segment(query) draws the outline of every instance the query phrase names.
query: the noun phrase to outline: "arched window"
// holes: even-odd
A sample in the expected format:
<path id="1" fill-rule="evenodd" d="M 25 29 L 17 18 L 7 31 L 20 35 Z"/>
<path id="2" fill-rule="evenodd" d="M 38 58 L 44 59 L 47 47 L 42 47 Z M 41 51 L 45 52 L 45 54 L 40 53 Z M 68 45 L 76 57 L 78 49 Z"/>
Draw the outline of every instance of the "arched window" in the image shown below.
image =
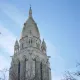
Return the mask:
<path id="1" fill-rule="evenodd" d="M 31 45 L 32 43 L 32 38 L 31 40 Z"/>
<path id="2" fill-rule="evenodd" d="M 29 44 L 32 44 L 32 39 L 29 39 Z"/>
<path id="3" fill-rule="evenodd" d="M 36 74 L 36 59 L 32 59 L 32 74 L 35 78 Z"/>
<path id="4" fill-rule="evenodd" d="M 42 80 L 42 61 L 40 64 L 40 68 L 41 76 L 41 80 Z"/>
<path id="5" fill-rule="evenodd" d="M 22 49 L 24 45 L 22 42 Z"/>
<path id="6" fill-rule="evenodd" d="M 20 80 L 20 61 L 18 64 L 18 80 Z"/>
<path id="7" fill-rule="evenodd" d="M 24 80 L 25 80 L 26 76 L 26 61 L 27 61 L 25 57 L 24 64 Z"/>
<path id="8" fill-rule="evenodd" d="M 38 42 L 37 44 L 38 50 L 40 46 L 40 45 Z"/>
<path id="9" fill-rule="evenodd" d="M 36 46 L 39 50 L 40 46 L 40 45 L 37 41 L 36 43 Z"/>
<path id="10" fill-rule="evenodd" d="M 29 40 L 29 45 L 30 43 L 30 38 Z"/>

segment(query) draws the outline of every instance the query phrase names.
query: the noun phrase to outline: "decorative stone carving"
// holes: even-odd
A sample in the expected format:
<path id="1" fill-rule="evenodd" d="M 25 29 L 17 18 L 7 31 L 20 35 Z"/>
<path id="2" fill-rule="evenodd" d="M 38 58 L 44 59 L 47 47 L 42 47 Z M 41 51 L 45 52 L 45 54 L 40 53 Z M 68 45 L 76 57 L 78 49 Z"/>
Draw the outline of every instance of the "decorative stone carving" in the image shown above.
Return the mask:
<path id="1" fill-rule="evenodd" d="M 19 44 L 17 40 L 15 43 L 14 49 L 15 53 L 12 58 L 11 67 L 9 73 L 9 80 L 51 80 L 50 75 L 51 75 L 50 72 L 51 74 L 50 69 L 50 65 L 48 60 L 49 58 L 47 57 L 46 50 L 46 44 L 44 40 L 43 40 L 41 44 L 41 41 L 39 31 L 37 25 L 34 20 L 32 16 L 32 11 L 31 7 L 30 7 L 28 20 L 24 23 L 24 26 L 21 34 L 21 38 L 19 42 Z M 14 77 L 13 75 L 14 72 Z M 45 53 L 46 55 L 44 55 Z"/>

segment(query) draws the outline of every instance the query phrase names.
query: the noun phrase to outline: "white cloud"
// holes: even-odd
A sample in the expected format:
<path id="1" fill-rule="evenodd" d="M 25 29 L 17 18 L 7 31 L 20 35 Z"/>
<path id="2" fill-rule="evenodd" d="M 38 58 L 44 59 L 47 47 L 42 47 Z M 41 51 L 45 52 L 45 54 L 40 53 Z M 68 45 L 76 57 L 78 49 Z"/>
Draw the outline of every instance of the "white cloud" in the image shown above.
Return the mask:
<path id="1" fill-rule="evenodd" d="M 16 36 L 2 25 L 0 23 L 0 30 L 2 34 L 0 36 L 0 47 L 5 48 L 3 49 L 9 53 L 9 55 L 11 55 L 13 54 L 14 45 L 15 39 L 16 41 Z M 17 6 L 13 6 L 13 5 L 6 2 L 7 3 L 3 2 L 5 3 L 1 2 L 0 5 L 0 9 L 10 18 L 15 22 L 21 26 L 23 21 L 25 20 L 25 18 L 23 14 L 15 7 Z"/>
<path id="2" fill-rule="evenodd" d="M 56 56 L 58 52 L 57 53 L 57 49 L 50 41 L 46 40 L 47 50 L 47 54 L 50 55 L 54 55 L 54 58 Z"/>
<path id="3" fill-rule="evenodd" d="M 12 56 L 13 55 L 14 45 L 16 38 L 16 36 L 7 29 L 3 27 L 4 26 L 0 24 L 0 33 L 1 31 L 0 38 L 0 50 L 5 50 L 3 51 L 6 53 L 7 52 L 9 56 L 10 54 Z M 9 70 L 10 64 L 10 59 L 7 58 L 6 55 L 2 54 L 1 56 L 0 54 L 0 70 L 7 69 Z M 9 72 L 7 72 L 5 76 L 7 77 L 7 80 L 8 80 L 8 76 Z M 2 73 L 0 73 L 0 74 L 0 78 L 2 74 L 3 77 Z M 1 52 L 2 51 L 0 51 L 0 52 Z"/>
<path id="4" fill-rule="evenodd" d="M 63 79 L 63 75 L 58 75 L 53 72 L 55 71 L 50 72 L 52 73 L 51 78 L 52 76 L 52 80 L 59 80 Z"/>
<path id="5" fill-rule="evenodd" d="M 15 22 L 21 26 L 22 26 L 22 22 L 24 22 L 25 18 L 25 17 L 22 12 L 18 11 L 20 10 L 16 8 L 17 7 L 13 5 L 6 2 L 7 3 L 0 3 L 0 9 L 10 18 Z"/>
<path id="6" fill-rule="evenodd" d="M 65 61 L 62 56 L 59 53 L 60 53 L 59 50 L 56 46 L 53 45 L 50 41 L 46 40 L 46 44 L 47 44 L 47 53 L 48 55 L 51 56 L 50 62 L 51 61 L 51 66 L 53 66 L 53 64 L 55 69 L 60 71 L 59 69 L 60 68 L 60 69 L 65 69 Z M 52 62 L 53 62 L 53 63 Z M 57 69 L 58 68 L 58 69 Z"/>
<path id="7" fill-rule="evenodd" d="M 0 34 L 0 47 L 1 47 L 6 51 L 10 54 L 8 55 L 12 55 L 13 53 L 14 45 L 15 39 L 16 41 L 16 36 L 9 31 L 9 30 L 5 28 L 1 25 L 0 26 L 0 30 L 2 34 Z"/>
<path id="8" fill-rule="evenodd" d="M 5 68 L 9 68 L 9 63 L 10 65 L 9 61 L 6 60 L 6 57 L 0 55 L 0 70 L 3 70 Z"/>

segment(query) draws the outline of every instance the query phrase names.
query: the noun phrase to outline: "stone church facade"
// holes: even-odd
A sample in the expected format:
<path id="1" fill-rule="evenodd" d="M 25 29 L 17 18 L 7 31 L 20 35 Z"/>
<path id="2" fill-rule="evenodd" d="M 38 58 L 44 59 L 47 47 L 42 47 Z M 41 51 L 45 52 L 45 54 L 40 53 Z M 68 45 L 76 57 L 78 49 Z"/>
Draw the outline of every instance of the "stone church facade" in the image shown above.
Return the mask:
<path id="1" fill-rule="evenodd" d="M 21 35 L 21 37 L 18 43 L 17 39 L 14 46 L 14 55 L 12 57 L 11 66 L 9 70 L 9 80 L 51 80 L 51 72 L 49 60 L 49 56 L 47 56 L 46 45 L 45 40 L 44 42 L 44 38 L 43 41 L 41 41 L 40 36 L 40 35 L 37 25 L 32 16 L 32 10 L 30 6 L 29 15 L 29 16 L 27 20 L 24 24 L 23 29 Z"/>

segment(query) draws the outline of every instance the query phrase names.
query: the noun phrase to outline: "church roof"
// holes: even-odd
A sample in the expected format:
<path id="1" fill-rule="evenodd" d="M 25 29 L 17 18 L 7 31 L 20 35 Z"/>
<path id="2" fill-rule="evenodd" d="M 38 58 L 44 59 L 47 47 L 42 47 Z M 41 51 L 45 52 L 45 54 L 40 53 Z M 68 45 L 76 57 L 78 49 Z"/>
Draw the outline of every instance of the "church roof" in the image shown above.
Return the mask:
<path id="1" fill-rule="evenodd" d="M 32 16 L 32 10 L 30 6 L 29 12 L 29 16 L 27 20 L 24 24 L 24 26 L 21 34 L 21 38 L 28 36 L 31 32 L 32 34 L 32 35 L 38 38 L 40 37 L 39 31 L 37 25 Z"/>

